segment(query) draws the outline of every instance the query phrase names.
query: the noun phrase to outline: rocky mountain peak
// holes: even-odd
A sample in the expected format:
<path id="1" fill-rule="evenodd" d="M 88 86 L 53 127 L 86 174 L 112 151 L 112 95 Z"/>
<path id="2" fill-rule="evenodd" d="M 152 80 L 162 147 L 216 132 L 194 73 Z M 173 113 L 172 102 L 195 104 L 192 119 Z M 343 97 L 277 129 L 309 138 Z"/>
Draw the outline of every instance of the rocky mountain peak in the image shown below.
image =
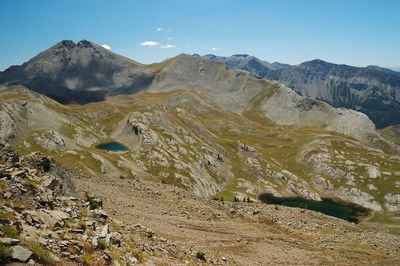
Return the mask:
<path id="1" fill-rule="evenodd" d="M 94 47 L 93 43 L 89 42 L 91 41 L 84 40 L 82 40 L 78 42 L 77 45 L 79 47 L 87 48 L 91 48 Z"/>
<path id="2" fill-rule="evenodd" d="M 315 59 L 313 60 L 307 61 L 300 64 L 299 66 L 305 66 L 322 67 L 327 67 L 335 65 L 331 63 L 329 63 L 320 59 Z"/>
<path id="3" fill-rule="evenodd" d="M 85 103 L 91 101 L 103 100 L 105 94 L 112 93 L 118 90 L 132 90 L 136 88 L 136 82 L 142 83 L 143 79 L 149 80 L 142 65 L 125 57 L 115 54 L 99 45 L 86 40 L 82 40 L 76 43 L 71 40 L 63 40 L 29 60 L 29 61 L 19 66 L 15 66 L 6 70 L 0 74 L 0 82 L 10 84 L 19 84 L 27 87 L 34 91 L 44 94 L 53 98 L 62 103 L 73 102 Z"/>
<path id="4" fill-rule="evenodd" d="M 77 45 L 73 42 L 75 41 L 69 40 L 63 40 L 57 44 L 55 45 L 58 46 L 69 48 L 72 48 L 76 46 Z"/>
<path id="5" fill-rule="evenodd" d="M 88 48 L 101 47 L 87 40 L 80 40 L 79 42 L 75 43 L 74 41 L 70 40 L 62 40 L 52 47 L 57 48 L 66 48 L 71 49 L 76 47 L 81 48 Z"/>
<path id="6" fill-rule="evenodd" d="M 248 57 L 251 55 L 245 54 L 236 54 L 232 55 L 232 57 Z"/>

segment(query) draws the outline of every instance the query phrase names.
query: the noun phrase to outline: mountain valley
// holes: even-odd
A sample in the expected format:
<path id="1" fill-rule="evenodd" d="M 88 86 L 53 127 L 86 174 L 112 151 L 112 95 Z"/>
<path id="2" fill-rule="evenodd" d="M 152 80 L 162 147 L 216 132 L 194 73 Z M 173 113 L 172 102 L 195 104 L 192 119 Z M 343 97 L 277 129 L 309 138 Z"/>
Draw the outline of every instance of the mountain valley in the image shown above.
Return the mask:
<path id="1" fill-rule="evenodd" d="M 85 229 L 81 236 L 89 235 L 93 257 L 99 252 L 104 258 L 98 264 L 130 265 L 130 260 L 147 265 L 253 265 L 280 264 L 352 264 L 361 259 L 369 264 L 396 264 L 400 262 L 400 192 L 400 176 L 399 133 L 396 125 L 377 130 L 374 123 L 381 118 L 371 116 L 370 111 L 385 116 L 392 112 L 393 118 L 382 120 L 384 126 L 397 122 L 398 104 L 395 96 L 400 85 L 393 73 L 381 74 L 376 79 L 387 79 L 394 84 L 378 86 L 391 95 L 388 113 L 380 113 L 363 105 L 376 90 L 369 88 L 361 89 L 357 100 L 346 106 L 354 90 L 327 86 L 333 90 L 323 96 L 312 89 L 324 87 L 319 79 L 301 84 L 295 71 L 313 71 L 306 63 L 296 66 L 265 62 L 251 63 L 254 69 L 266 64 L 265 72 L 253 71 L 235 61 L 228 63 L 220 59 L 182 54 L 156 64 L 144 65 L 115 54 L 90 41 L 62 41 L 20 66 L 14 66 L 0 73 L 0 140 L 5 155 L 14 149 L 21 157 L 21 163 L 15 162 L 4 155 L 0 168 L 11 175 L 23 167 L 23 159 L 37 152 L 61 167 L 69 170 L 74 193 L 59 196 L 70 196 L 83 201 L 75 204 L 75 214 L 91 202 L 86 196 L 90 194 L 102 199 L 102 208 L 108 215 L 110 229 L 106 234 L 92 235 L 96 230 Z M 307 210 L 261 203 L 259 196 L 266 193 L 279 198 L 292 197 L 319 202 L 327 198 L 365 208 L 369 213 L 353 223 Z M 66 253 L 53 249 L 60 263 L 89 263 L 90 259 L 83 260 L 85 249 L 76 256 L 70 250 Z M 15 198 L 3 196 L 3 212 L 15 212 L 15 219 L 24 224 L 23 212 L 16 207 Z M 24 194 L 25 185 L 14 183 L 20 179 L 4 178 L 1 192 Z M 128 149 L 114 152 L 95 148 L 100 145 L 116 141 Z M 325 82 L 338 68 L 329 65 L 329 70 L 322 75 L 312 72 Z M 55 236 L 50 237 L 59 243 L 68 234 L 68 224 Z M 328 97 L 335 89 L 338 93 L 349 95 L 340 102 Z M 40 188 L 47 174 L 38 169 L 39 176 L 32 177 Z M 110 242 L 116 231 L 122 235 L 122 246 Z M 104 240 L 109 233 L 109 242 L 103 250 L 92 241 Z M 86 242 L 76 232 L 67 241 Z M 105 225 L 105 221 L 95 220 L 94 226 Z M 51 228 L 44 223 L 36 228 L 43 230 Z M 345 71 L 344 75 L 351 81 L 356 79 Z M 78 226 L 74 217 L 71 221 L 71 228 Z M 366 113 L 334 106 L 352 108 Z M 361 103 L 362 109 L 352 107 Z M 129 250 L 129 245 L 136 247 L 134 251 Z M 346 83 L 340 80 L 334 85 Z M 40 262 L 36 253 L 33 258 Z"/>

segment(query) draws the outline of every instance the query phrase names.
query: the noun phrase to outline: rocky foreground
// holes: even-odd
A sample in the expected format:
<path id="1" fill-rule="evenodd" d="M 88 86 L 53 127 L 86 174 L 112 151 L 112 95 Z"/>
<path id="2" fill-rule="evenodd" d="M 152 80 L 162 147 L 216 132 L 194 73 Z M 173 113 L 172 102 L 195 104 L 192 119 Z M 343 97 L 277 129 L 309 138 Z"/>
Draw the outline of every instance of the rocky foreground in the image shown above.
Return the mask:
<path id="1" fill-rule="evenodd" d="M 127 179 L 86 176 L 65 169 L 52 159 L 35 153 L 20 158 L 10 147 L 0 146 L 0 175 L 1 203 L 0 216 L 0 264 L 17 263 L 36 265 L 235 265 L 296 264 L 300 265 L 319 264 L 376 264 L 395 265 L 400 263 L 400 237 L 376 229 L 366 222 L 356 225 L 310 211 L 256 203 L 232 203 L 195 197 L 190 193 L 170 185 L 146 181 L 139 178 Z"/>
<path id="2" fill-rule="evenodd" d="M 32 265 L 40 264 L 47 265 L 135 265 L 145 261 L 151 261 L 157 264 L 162 260 L 176 262 L 190 256 L 182 252 L 172 243 L 168 243 L 165 239 L 157 237 L 152 230 L 139 224 L 128 226 L 113 219 L 102 208 L 102 200 L 88 193 L 81 199 L 77 198 L 74 186 L 70 179 L 73 174 L 48 158 L 36 153 L 20 158 L 10 147 L 1 146 L 0 159 L 0 187 L 2 195 L 0 214 L 0 263 L 20 262 Z M 155 258 L 151 259 L 154 252 Z"/>

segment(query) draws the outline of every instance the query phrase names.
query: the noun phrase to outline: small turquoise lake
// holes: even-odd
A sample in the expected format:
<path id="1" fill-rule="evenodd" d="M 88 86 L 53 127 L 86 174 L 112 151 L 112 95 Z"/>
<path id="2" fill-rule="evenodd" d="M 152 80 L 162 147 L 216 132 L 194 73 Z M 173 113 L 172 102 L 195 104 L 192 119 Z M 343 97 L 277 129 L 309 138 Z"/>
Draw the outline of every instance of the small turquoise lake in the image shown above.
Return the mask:
<path id="1" fill-rule="evenodd" d="M 363 217 L 368 216 L 371 212 L 371 211 L 361 206 L 346 202 L 342 201 L 339 201 L 327 198 L 323 198 L 322 201 L 315 201 L 292 197 L 284 197 L 286 198 L 275 197 L 269 194 L 262 194 L 259 196 L 259 200 L 265 203 L 270 204 L 283 205 L 281 206 L 294 207 L 301 208 L 315 211 L 331 216 L 335 217 L 355 223 L 359 223 Z"/>
<path id="2" fill-rule="evenodd" d="M 128 147 L 127 147 L 121 143 L 120 143 L 116 141 L 109 141 L 111 142 L 107 142 L 96 145 L 95 148 L 101 150 L 116 152 L 125 152 L 129 150 Z"/>

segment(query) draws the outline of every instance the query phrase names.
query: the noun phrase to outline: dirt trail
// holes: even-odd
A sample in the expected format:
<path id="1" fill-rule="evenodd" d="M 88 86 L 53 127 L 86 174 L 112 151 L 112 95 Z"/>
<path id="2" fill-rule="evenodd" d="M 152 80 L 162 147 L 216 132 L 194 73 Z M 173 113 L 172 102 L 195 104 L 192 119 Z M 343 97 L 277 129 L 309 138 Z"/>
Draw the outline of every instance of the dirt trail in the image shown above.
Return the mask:
<path id="1" fill-rule="evenodd" d="M 172 186 L 148 181 L 119 179 L 83 178 L 74 180 L 80 194 L 88 189 L 103 198 L 105 210 L 116 219 L 123 222 L 127 227 L 139 224 L 149 227 L 158 235 L 171 241 L 189 252 L 201 251 L 205 253 L 207 263 L 248 265 L 285 264 L 297 265 L 326 264 L 395 264 L 400 262 L 400 237 L 367 231 L 347 222 L 309 211 L 256 203 L 230 203 L 198 198 L 185 191 Z"/>

